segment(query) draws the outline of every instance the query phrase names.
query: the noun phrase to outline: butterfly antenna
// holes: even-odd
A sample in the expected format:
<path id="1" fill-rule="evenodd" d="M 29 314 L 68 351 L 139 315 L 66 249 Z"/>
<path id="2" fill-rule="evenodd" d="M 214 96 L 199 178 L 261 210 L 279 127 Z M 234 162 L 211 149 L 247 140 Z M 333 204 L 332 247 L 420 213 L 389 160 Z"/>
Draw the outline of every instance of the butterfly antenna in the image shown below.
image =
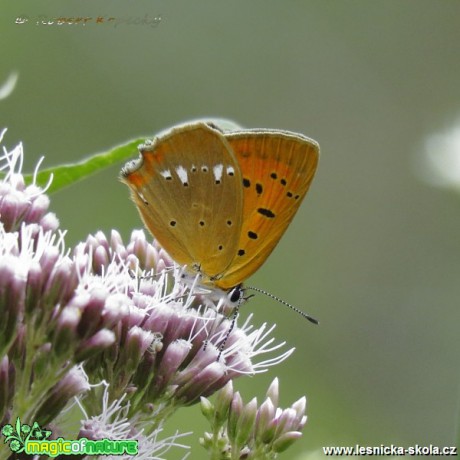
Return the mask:
<path id="1" fill-rule="evenodd" d="M 282 304 L 286 306 L 303 317 L 309 321 L 314 324 L 319 325 L 319 321 L 313 317 L 278 297 L 268 292 L 258 288 L 250 286 L 244 286 L 244 289 L 248 289 L 265 295 Z"/>

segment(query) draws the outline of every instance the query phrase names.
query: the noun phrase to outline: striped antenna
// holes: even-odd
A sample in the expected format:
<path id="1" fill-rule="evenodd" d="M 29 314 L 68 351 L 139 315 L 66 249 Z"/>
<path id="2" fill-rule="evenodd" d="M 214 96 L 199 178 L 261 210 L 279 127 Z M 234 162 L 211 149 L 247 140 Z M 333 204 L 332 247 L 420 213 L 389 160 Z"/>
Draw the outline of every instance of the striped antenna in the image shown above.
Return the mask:
<path id="1" fill-rule="evenodd" d="M 265 295 L 282 304 L 286 306 L 303 317 L 309 321 L 314 324 L 319 325 L 319 321 L 313 317 L 278 297 L 268 292 L 258 288 L 251 286 L 244 286 L 244 289 L 248 289 Z"/>

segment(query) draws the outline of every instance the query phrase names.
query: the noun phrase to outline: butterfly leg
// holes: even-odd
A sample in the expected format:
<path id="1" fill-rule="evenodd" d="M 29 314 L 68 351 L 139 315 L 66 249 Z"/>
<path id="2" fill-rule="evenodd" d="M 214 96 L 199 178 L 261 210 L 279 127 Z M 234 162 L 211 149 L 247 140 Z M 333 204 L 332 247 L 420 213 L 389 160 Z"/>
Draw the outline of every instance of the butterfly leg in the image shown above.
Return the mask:
<path id="1" fill-rule="evenodd" d="M 224 349 L 229 336 L 234 329 L 239 312 L 240 305 L 246 300 L 243 295 L 244 294 L 241 283 L 229 291 L 228 297 L 230 301 L 235 304 L 232 315 L 230 326 L 222 342 L 219 347 L 219 354 L 216 361 L 219 361 Z"/>

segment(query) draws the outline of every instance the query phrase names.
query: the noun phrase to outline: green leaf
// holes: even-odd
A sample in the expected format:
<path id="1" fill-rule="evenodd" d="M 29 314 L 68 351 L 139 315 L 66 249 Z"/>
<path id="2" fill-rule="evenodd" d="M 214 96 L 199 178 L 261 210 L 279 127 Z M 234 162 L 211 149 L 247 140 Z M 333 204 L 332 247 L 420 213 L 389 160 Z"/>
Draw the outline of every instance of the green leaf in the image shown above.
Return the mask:
<path id="1" fill-rule="evenodd" d="M 131 157 L 137 152 L 138 145 L 144 142 L 146 138 L 141 138 L 120 146 L 115 147 L 109 151 L 95 154 L 77 163 L 71 164 L 66 164 L 42 170 L 37 173 L 35 177 L 35 183 L 41 187 L 45 187 L 50 180 L 52 174 L 53 178 L 51 185 L 47 188 L 47 193 L 50 194 L 60 190 L 81 180 L 114 164 Z M 33 183 L 34 179 L 34 174 L 25 174 L 24 177 L 27 185 Z"/>

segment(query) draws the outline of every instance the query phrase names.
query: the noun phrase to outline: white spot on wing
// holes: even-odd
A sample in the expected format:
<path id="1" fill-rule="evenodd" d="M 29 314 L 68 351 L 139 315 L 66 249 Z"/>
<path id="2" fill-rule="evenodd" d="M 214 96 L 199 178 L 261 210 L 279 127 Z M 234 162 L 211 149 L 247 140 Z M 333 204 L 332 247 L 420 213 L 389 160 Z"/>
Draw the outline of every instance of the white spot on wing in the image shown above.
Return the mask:
<path id="1" fill-rule="evenodd" d="M 141 192 L 137 191 L 137 193 L 139 197 L 143 202 L 146 205 L 148 205 L 148 202 L 144 196 Z"/>
<path id="2" fill-rule="evenodd" d="M 160 171 L 160 173 L 165 179 L 169 179 L 172 178 L 171 173 L 169 169 L 167 169 L 163 171 Z"/>
<path id="3" fill-rule="evenodd" d="M 216 181 L 220 181 L 222 177 L 223 167 L 223 165 L 221 164 L 219 164 L 215 166 L 214 165 L 213 170 L 214 176 Z"/>
<path id="4" fill-rule="evenodd" d="M 233 167 L 234 166 L 227 166 L 226 171 L 227 174 L 230 175 L 234 175 L 235 171 Z"/>
<path id="5" fill-rule="evenodd" d="M 186 169 L 182 166 L 181 165 L 176 168 L 176 172 L 179 177 L 180 181 L 181 179 L 182 184 L 184 184 L 188 183 L 188 175 Z"/>

